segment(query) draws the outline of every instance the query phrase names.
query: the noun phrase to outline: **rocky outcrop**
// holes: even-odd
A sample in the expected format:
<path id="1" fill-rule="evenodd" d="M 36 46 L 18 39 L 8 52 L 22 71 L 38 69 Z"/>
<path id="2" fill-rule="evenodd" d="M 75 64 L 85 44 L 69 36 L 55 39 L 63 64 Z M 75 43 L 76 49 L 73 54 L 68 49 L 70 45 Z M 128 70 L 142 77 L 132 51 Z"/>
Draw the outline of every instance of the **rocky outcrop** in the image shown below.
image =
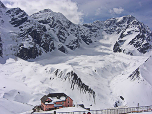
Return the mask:
<path id="1" fill-rule="evenodd" d="M 133 73 L 132 71 L 132 74 L 128 77 L 132 80 L 140 79 L 140 72 L 138 67 Z"/>
<path id="2" fill-rule="evenodd" d="M 138 51 L 144 54 L 149 50 L 152 49 L 151 41 L 152 39 L 152 34 L 148 34 L 148 36 L 147 38 L 147 34 L 142 33 L 140 34 L 139 34 L 133 39 L 129 42 L 129 44 L 135 46 L 133 47 L 137 48 Z"/>
<path id="3" fill-rule="evenodd" d="M 14 24 L 14 27 L 17 27 L 21 25 L 25 22 L 27 21 L 28 17 L 28 16 L 24 11 L 19 8 L 13 8 L 9 10 L 5 13 L 10 16 L 11 19 L 10 22 L 13 26 Z"/>
<path id="4" fill-rule="evenodd" d="M 37 50 L 39 49 L 35 47 L 26 48 L 22 47 L 17 54 L 17 56 L 25 60 L 33 58 L 35 58 L 40 55 L 41 55 L 41 51 Z"/>
<path id="5" fill-rule="evenodd" d="M 42 25 L 48 26 L 48 24 L 50 28 L 47 29 L 47 31 L 51 32 L 49 33 L 55 34 L 55 35 L 57 39 L 59 44 L 57 48 L 58 49 L 63 52 L 65 53 L 67 49 L 65 48 L 68 48 L 72 50 L 74 50 L 80 46 L 80 41 L 78 37 L 79 37 L 78 34 L 78 25 L 76 25 L 71 22 L 65 17 L 60 13 L 56 13 L 50 10 L 51 9 L 46 9 L 44 10 L 43 10 L 39 12 L 32 15 L 30 16 L 35 20 L 36 20 Z M 74 37 L 74 39 L 70 38 L 73 37 Z"/>
<path id="6" fill-rule="evenodd" d="M 1 35 L 0 38 L 0 56 L 2 57 L 3 54 L 2 49 L 2 44 Z"/>
<path id="7" fill-rule="evenodd" d="M 55 69 L 54 75 L 59 78 L 66 80 L 70 80 L 69 81 L 71 85 L 70 85 L 72 90 L 77 89 L 77 88 L 81 91 L 79 92 L 84 92 L 85 94 L 89 93 L 88 94 L 92 95 L 92 96 L 95 101 L 95 95 L 96 97 L 95 92 L 95 91 L 89 87 L 89 86 L 84 83 L 83 82 L 79 76 L 78 78 L 78 75 L 74 72 L 73 71 L 69 72 L 66 74 L 64 74 L 61 70 L 57 69 L 56 71 Z M 54 78 L 51 78 L 52 81 Z"/>
<path id="8" fill-rule="evenodd" d="M 6 7 L 0 0 L 0 8 L 6 9 Z"/>
<path id="9" fill-rule="evenodd" d="M 30 18 L 24 11 L 19 8 L 13 8 L 8 10 L 7 10 L 6 14 L 10 17 L 10 22 L 14 27 L 18 27 L 20 30 L 18 34 L 19 38 L 22 39 L 22 42 L 18 42 L 20 43 L 18 49 L 17 53 L 16 55 L 21 58 L 26 60 L 28 59 L 35 58 L 40 55 L 43 53 L 41 52 L 50 52 L 55 49 L 54 44 L 54 42 L 52 36 L 48 33 L 47 32 L 46 26 L 42 25 L 36 21 Z M 31 42 L 27 42 L 27 38 L 28 40 L 30 36 L 31 39 L 33 39 L 29 41 Z M 27 44 L 24 44 L 25 42 L 28 43 L 29 46 L 27 46 Z"/>
<path id="10" fill-rule="evenodd" d="M 113 52 L 122 52 L 122 50 L 120 48 L 120 44 L 118 43 L 122 41 L 117 41 L 119 42 L 116 42 L 113 48 Z"/>
<path id="11" fill-rule="evenodd" d="M 119 22 L 119 25 L 117 21 L 116 25 L 121 26 L 125 26 L 125 29 L 121 31 L 120 37 L 119 37 L 117 42 L 115 44 L 113 48 L 113 51 L 116 52 L 122 52 L 133 55 L 136 54 L 132 51 L 135 50 L 136 50 L 141 53 L 144 54 L 150 50 L 152 49 L 152 43 L 151 45 L 152 37 L 152 33 L 149 28 L 148 28 L 142 23 L 141 23 L 132 16 L 126 16 L 128 17 L 122 18 L 124 19 Z M 135 48 L 133 49 L 130 48 Z"/>

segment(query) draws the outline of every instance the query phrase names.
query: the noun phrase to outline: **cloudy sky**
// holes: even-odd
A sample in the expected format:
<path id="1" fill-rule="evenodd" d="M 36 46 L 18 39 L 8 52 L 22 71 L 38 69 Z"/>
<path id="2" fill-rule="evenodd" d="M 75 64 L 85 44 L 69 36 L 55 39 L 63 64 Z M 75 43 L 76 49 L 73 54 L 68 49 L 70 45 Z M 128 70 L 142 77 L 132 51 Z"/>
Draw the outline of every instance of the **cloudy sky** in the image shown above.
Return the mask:
<path id="1" fill-rule="evenodd" d="M 6 6 L 10 8 L 15 7 L 19 7 L 24 10 L 30 15 L 41 10 L 49 8 L 50 9 L 55 12 L 60 12 L 65 15 L 68 19 L 74 23 L 78 24 L 86 23 L 90 23 L 96 20 L 100 20 L 103 21 L 110 18 L 123 16 L 126 15 L 132 15 L 136 17 L 139 21 L 144 23 L 144 24 L 148 25 L 151 30 L 152 30 L 152 0 L 1 0 Z"/>

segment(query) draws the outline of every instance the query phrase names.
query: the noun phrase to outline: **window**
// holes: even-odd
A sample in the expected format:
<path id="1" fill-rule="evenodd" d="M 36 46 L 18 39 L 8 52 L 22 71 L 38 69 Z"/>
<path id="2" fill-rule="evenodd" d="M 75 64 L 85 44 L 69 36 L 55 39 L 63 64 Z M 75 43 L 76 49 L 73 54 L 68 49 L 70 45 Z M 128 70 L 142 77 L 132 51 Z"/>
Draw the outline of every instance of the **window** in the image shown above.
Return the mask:
<path id="1" fill-rule="evenodd" d="M 69 104 L 69 101 L 68 102 Z"/>
<path id="2" fill-rule="evenodd" d="M 69 108 L 69 105 L 68 106 Z"/>
<path id="3" fill-rule="evenodd" d="M 61 103 L 64 104 L 64 102 Z"/>

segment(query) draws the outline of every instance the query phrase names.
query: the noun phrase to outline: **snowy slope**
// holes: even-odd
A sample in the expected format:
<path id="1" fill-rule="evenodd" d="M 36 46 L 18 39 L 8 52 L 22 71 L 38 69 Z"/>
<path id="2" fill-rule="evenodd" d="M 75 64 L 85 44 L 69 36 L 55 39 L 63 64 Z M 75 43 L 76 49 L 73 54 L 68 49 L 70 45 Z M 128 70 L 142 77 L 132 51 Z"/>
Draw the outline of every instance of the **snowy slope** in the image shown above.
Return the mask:
<path id="1" fill-rule="evenodd" d="M 151 105 L 152 90 L 151 71 L 152 60 L 150 56 L 151 54 L 151 39 L 152 33 L 147 27 L 132 16 L 127 16 L 109 19 L 103 22 L 99 21 L 90 24 L 76 25 L 67 20 L 62 14 L 54 12 L 48 9 L 43 10 L 30 16 L 27 15 L 24 11 L 19 8 L 8 9 L 0 2 L 0 14 L 1 23 L 0 24 L 0 102 L 0 109 L 2 112 L 7 114 L 20 113 L 30 110 L 36 105 L 40 105 L 40 99 L 42 96 L 52 92 L 64 92 L 74 100 L 74 104 L 84 104 L 86 108 L 97 109 L 111 108 L 115 106 L 137 106 L 138 102 L 141 105 Z M 122 52 L 124 53 L 117 53 Z"/>
<path id="2" fill-rule="evenodd" d="M 103 56 L 103 55 L 94 56 L 82 55 L 75 56 L 71 55 L 61 55 L 60 52 L 53 52 L 53 56 L 48 54 L 40 57 L 30 62 L 18 58 L 18 60 L 8 59 L 6 63 L 0 65 L 1 69 L 1 77 L 0 77 L 2 81 L 1 86 L 1 99 L 7 99 L 14 102 L 25 103 L 33 105 L 40 105 L 40 98 L 44 95 L 50 92 L 64 92 L 68 95 L 73 99 L 75 104 L 83 104 L 87 107 L 94 109 L 98 109 L 109 108 L 113 107 L 116 101 L 120 100 L 120 96 L 123 96 L 125 100 L 120 102 L 124 102 L 120 106 L 126 105 L 127 106 L 135 106 L 139 101 L 141 105 L 150 105 L 151 101 L 149 100 L 152 95 L 150 90 L 152 86 L 145 80 L 143 83 L 142 79 L 133 81 L 127 77 L 133 72 L 133 71 L 146 61 L 147 57 L 141 57 L 136 56 L 136 57 L 123 54 L 112 54 Z M 71 88 L 72 83 L 71 81 L 71 77 L 66 74 L 72 71 L 75 72 L 84 84 L 89 86 L 95 93 L 95 100 L 93 95 L 84 89 L 79 87 L 76 83 L 73 88 Z M 125 87 L 127 91 L 122 91 L 121 87 Z M 133 89 L 134 93 L 133 96 L 129 95 Z M 58 68 L 59 70 L 56 76 L 55 72 Z M 123 75 L 123 77 L 119 75 L 125 72 L 127 73 Z M 146 91 L 140 95 L 141 91 Z M 127 78 L 125 82 L 121 81 Z M 139 80 L 142 83 L 138 83 Z M 31 111 L 31 108 L 27 109 Z M 146 87 L 147 89 L 142 90 Z M 67 78 L 65 81 L 65 76 Z M 138 100 L 142 98 L 145 99 Z"/>
<path id="3" fill-rule="evenodd" d="M 152 60 L 150 56 L 145 62 L 140 64 L 141 65 L 134 65 L 133 67 L 129 67 L 129 69 L 127 69 L 121 74 L 116 77 L 111 81 L 110 86 L 116 96 L 121 97 L 119 96 L 123 96 L 124 100 L 125 101 L 127 106 L 138 106 L 138 103 L 141 105 L 139 106 L 148 105 L 146 106 L 151 105 L 152 101 L 152 100 L 148 97 L 152 95 L 151 74 L 151 67 L 150 67 L 152 64 L 151 60 Z M 118 98 L 120 99 L 118 100 L 120 103 L 121 105 L 122 99 Z M 148 69 L 150 70 L 147 70 Z"/>

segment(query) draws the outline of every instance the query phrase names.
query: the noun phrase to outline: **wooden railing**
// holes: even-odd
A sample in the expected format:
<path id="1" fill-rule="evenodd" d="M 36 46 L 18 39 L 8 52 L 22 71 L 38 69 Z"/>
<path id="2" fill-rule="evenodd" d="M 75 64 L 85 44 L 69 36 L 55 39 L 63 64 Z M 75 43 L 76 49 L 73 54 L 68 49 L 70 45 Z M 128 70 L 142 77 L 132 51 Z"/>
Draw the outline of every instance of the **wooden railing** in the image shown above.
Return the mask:
<path id="1" fill-rule="evenodd" d="M 54 113 L 51 113 L 46 111 L 45 114 L 88 114 L 89 111 L 91 114 L 120 114 L 135 113 L 148 112 L 152 112 L 152 105 L 150 106 L 145 106 L 133 107 L 119 108 L 108 109 L 98 110 L 83 111 L 78 111 L 70 112 L 66 111 L 68 112 L 58 112 L 54 111 Z M 34 112 L 33 114 L 44 114 L 44 112 Z M 31 114 L 32 113 L 25 113 L 27 114 Z"/>
<path id="2" fill-rule="evenodd" d="M 109 109 L 97 110 L 84 111 L 80 111 L 68 112 L 55 112 L 58 114 L 87 114 L 89 112 L 92 114 L 120 114 L 135 113 L 148 112 L 152 112 L 152 105 L 150 106 L 146 106 L 134 107 L 120 108 Z"/>

